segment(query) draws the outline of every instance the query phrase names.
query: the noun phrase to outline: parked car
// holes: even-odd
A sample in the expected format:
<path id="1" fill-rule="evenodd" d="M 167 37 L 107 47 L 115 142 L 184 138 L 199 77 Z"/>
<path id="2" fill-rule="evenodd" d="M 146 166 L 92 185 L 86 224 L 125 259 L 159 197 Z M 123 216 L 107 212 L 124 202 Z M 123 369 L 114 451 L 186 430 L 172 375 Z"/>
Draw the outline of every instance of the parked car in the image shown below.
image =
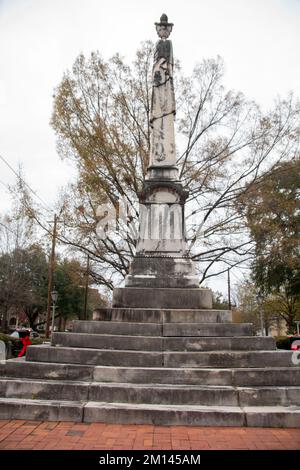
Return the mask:
<path id="1" fill-rule="evenodd" d="M 300 336 L 294 336 L 290 338 L 291 346 L 291 350 L 300 350 Z"/>
<path id="2" fill-rule="evenodd" d="M 20 339 L 25 337 L 28 336 L 31 338 L 39 338 L 40 336 L 38 332 L 31 330 L 33 329 L 22 328 L 20 329 L 16 329 L 16 330 L 12 332 L 10 336 Z"/>
<path id="3" fill-rule="evenodd" d="M 30 333 L 30 338 L 39 338 L 40 336 L 41 335 L 37 332 L 32 330 Z"/>

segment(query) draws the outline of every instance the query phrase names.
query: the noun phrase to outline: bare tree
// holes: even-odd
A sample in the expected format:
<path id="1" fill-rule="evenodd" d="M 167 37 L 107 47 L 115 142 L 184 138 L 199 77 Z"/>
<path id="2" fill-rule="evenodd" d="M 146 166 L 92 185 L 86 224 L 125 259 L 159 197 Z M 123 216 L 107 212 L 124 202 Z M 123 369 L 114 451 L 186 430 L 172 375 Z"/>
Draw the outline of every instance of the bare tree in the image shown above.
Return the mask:
<path id="1" fill-rule="evenodd" d="M 148 161 L 150 138 L 149 114 L 151 91 L 152 43 L 146 41 L 138 51 L 135 62 L 129 67 L 119 55 L 105 62 L 98 53 L 92 53 L 89 59 L 80 54 L 71 72 L 67 72 L 55 92 L 52 124 L 57 136 L 60 157 L 73 160 L 78 168 L 78 181 L 66 188 L 60 199 L 62 210 L 59 240 L 69 246 L 87 253 L 98 264 L 93 273 L 98 282 L 109 288 L 128 273 L 130 261 L 135 252 L 135 237 L 130 232 L 123 238 L 124 221 L 119 223 L 119 233 L 112 234 L 102 241 L 97 236 L 97 209 L 99 205 L 110 204 L 119 213 L 118 197 L 125 198 L 130 210 L 127 222 L 138 220 L 137 194 L 144 178 Z M 204 61 L 196 66 L 191 77 L 184 77 L 176 63 L 177 129 L 177 155 L 182 179 L 189 192 L 187 215 L 189 246 L 193 259 L 198 262 L 201 282 L 251 258 L 253 254 L 253 241 L 245 223 L 245 219 L 238 209 L 237 201 L 272 170 L 278 162 L 291 159 L 298 153 L 299 139 L 299 103 L 290 95 L 284 100 L 278 99 L 271 111 L 263 113 L 257 104 L 246 100 L 242 93 L 226 90 L 222 83 L 223 71 L 222 59 Z M 36 209 L 31 214 L 44 229 L 49 230 Z"/>

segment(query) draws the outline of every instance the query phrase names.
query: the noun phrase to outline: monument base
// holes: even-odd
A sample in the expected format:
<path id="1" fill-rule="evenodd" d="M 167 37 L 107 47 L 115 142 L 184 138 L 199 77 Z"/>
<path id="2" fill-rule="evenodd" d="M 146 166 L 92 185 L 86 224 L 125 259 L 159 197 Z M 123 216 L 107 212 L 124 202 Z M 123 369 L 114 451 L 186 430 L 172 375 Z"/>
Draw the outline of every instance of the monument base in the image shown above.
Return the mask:
<path id="1" fill-rule="evenodd" d="M 113 292 L 113 301 L 112 306 L 115 308 L 148 308 L 157 309 L 161 308 L 170 309 L 212 309 L 212 293 L 210 289 L 200 288 L 160 288 L 126 287 L 124 288 L 115 288 Z"/>
<path id="2" fill-rule="evenodd" d="M 156 256 L 151 257 L 135 256 L 130 267 L 130 271 L 125 280 L 125 287 L 165 288 L 194 288 L 199 289 L 199 279 L 195 272 L 194 264 L 192 260 L 188 258 L 178 257 L 162 257 Z"/>

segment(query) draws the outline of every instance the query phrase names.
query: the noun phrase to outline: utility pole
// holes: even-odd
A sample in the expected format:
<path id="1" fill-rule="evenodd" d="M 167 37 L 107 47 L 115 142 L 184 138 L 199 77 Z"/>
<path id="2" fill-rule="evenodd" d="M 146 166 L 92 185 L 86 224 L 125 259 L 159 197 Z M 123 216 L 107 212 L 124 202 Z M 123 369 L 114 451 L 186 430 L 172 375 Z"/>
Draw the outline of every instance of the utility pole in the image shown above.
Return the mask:
<path id="1" fill-rule="evenodd" d="M 85 285 L 85 289 L 84 306 L 84 320 L 87 320 L 87 308 L 88 294 L 89 276 L 89 267 L 90 257 L 88 253 L 87 257 L 86 274 Z"/>
<path id="2" fill-rule="evenodd" d="M 48 289 L 47 310 L 46 325 L 46 329 L 45 334 L 46 338 L 49 338 L 50 319 L 51 313 L 51 294 L 53 287 L 54 268 L 55 266 L 55 247 L 56 243 L 57 225 L 57 221 L 58 219 L 56 213 L 54 216 L 54 221 L 52 237 L 52 244 L 50 260 L 49 265 L 49 272 Z"/>
<path id="3" fill-rule="evenodd" d="M 228 307 L 230 311 L 231 309 L 231 291 L 230 274 L 230 269 L 229 267 L 227 271 L 228 277 L 227 281 L 228 283 Z"/>

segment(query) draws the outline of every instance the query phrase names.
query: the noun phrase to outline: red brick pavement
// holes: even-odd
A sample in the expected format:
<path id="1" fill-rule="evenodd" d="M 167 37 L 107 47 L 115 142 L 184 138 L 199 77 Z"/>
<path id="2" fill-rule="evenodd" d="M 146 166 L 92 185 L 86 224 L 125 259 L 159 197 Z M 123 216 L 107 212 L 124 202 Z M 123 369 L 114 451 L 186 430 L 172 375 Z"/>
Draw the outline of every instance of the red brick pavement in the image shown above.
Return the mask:
<path id="1" fill-rule="evenodd" d="M 57 449 L 118 450 L 145 449 L 150 450 L 155 449 L 166 450 L 170 449 L 179 450 L 204 450 L 208 449 L 215 450 L 227 449 L 234 450 L 240 449 L 247 450 L 300 450 L 300 429 L 263 428 L 199 427 L 140 425 L 125 425 L 94 423 L 52 422 L 27 421 L 22 420 L 0 420 L 0 450 L 11 449 L 18 450 L 31 449 L 35 450 L 42 449 Z"/>

